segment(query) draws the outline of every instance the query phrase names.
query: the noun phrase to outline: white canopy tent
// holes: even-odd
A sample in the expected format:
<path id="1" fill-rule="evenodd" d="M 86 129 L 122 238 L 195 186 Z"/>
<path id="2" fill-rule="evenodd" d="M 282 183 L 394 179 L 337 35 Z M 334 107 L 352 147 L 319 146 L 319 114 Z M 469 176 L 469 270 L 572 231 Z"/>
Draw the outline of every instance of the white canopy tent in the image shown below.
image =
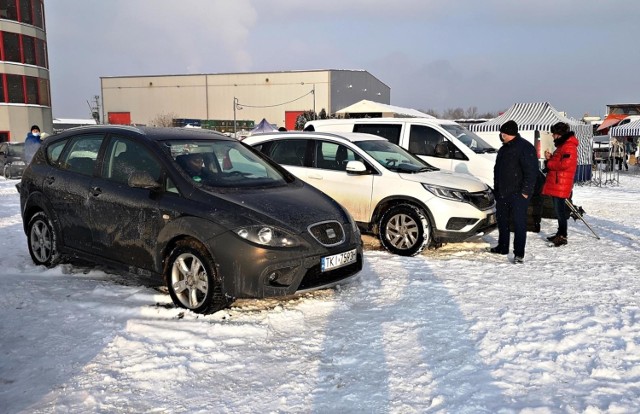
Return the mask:
<path id="1" fill-rule="evenodd" d="M 640 136 L 640 118 L 634 121 L 620 126 L 612 127 L 609 132 L 610 137 L 623 137 L 636 136 Z"/>
<path id="2" fill-rule="evenodd" d="M 593 130 L 591 125 L 563 115 L 547 102 L 538 103 L 516 103 L 503 114 L 484 123 L 468 125 L 468 129 L 475 132 L 489 143 L 497 148 L 501 145 L 498 135 L 500 126 L 508 120 L 513 120 L 518 124 L 520 135 L 534 144 L 537 135 L 544 131 L 549 131 L 552 125 L 558 122 L 566 122 L 579 140 L 578 155 L 578 170 L 576 174 L 576 181 L 587 181 L 591 179 L 592 150 Z"/>
<path id="3" fill-rule="evenodd" d="M 353 115 L 380 114 L 381 117 L 412 117 L 435 118 L 432 116 L 414 109 L 395 106 L 367 100 L 362 100 L 358 102 L 342 109 L 336 112 L 337 115 Z"/>

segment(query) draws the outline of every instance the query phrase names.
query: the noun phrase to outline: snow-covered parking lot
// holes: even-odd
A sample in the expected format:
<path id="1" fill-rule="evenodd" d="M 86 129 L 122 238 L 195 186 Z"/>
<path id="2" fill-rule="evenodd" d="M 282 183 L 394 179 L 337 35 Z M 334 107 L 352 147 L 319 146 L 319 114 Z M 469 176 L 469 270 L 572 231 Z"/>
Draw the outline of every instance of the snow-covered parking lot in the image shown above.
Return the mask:
<path id="1" fill-rule="evenodd" d="M 587 211 L 585 218 L 602 239 L 597 241 L 584 224 L 570 220 L 568 246 L 549 248 L 544 237 L 555 232 L 555 221 L 543 219 L 541 234 L 529 233 L 525 265 L 515 265 L 483 250 L 497 239 L 497 233 L 408 258 L 369 248 L 359 280 L 339 288 L 284 300 L 238 301 L 232 308 L 206 317 L 174 308 L 169 296 L 130 277 L 65 264 L 49 270 L 32 265 L 22 230 L 15 180 L 0 180 L 0 413 L 166 412 L 171 413 L 515 413 L 639 413 L 640 407 L 640 175 L 622 173 L 619 186 L 577 186 L 573 200 Z"/>

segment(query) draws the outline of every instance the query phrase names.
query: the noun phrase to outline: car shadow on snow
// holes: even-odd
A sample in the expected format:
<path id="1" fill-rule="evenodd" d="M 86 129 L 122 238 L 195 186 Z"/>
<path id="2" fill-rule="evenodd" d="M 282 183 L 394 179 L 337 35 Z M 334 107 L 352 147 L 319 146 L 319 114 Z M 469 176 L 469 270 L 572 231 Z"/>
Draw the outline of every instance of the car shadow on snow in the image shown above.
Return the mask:
<path id="1" fill-rule="evenodd" d="M 413 257 L 401 257 L 382 252 L 368 251 L 359 284 L 343 290 L 340 296 L 340 305 L 328 318 L 316 379 L 317 386 L 312 395 L 314 412 L 424 412 L 430 410 L 443 410 L 447 412 L 460 412 L 476 406 L 478 412 L 495 412 L 504 405 L 504 397 L 494 381 L 488 368 L 479 357 L 475 342 L 469 331 L 472 323 L 466 320 L 454 298 L 431 270 L 428 255 Z"/>

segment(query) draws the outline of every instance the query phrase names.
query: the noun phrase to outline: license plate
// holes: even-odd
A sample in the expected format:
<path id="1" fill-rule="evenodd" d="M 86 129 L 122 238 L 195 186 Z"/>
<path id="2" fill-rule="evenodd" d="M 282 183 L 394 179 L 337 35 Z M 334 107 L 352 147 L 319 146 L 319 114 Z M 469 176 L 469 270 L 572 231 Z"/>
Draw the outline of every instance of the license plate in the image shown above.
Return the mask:
<path id="1" fill-rule="evenodd" d="M 496 216 L 495 214 L 491 214 L 487 216 L 488 224 L 495 224 L 496 222 Z"/>
<path id="2" fill-rule="evenodd" d="M 322 272 L 341 267 L 348 265 L 357 261 L 357 251 L 358 250 L 354 249 L 349 251 L 321 258 L 321 270 Z"/>

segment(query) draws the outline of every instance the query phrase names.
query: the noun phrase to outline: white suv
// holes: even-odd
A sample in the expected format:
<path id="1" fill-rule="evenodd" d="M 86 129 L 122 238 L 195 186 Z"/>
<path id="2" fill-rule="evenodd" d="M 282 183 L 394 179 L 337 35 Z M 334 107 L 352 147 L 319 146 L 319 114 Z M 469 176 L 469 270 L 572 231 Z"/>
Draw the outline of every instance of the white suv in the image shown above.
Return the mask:
<path id="1" fill-rule="evenodd" d="M 436 247 L 442 243 L 462 241 L 480 233 L 487 233 L 495 228 L 495 200 L 489 187 L 472 176 L 438 170 L 388 140 L 369 134 L 351 133 L 285 132 L 254 135 L 246 138 L 243 142 L 257 149 L 298 177 L 329 195 L 345 207 L 364 231 L 377 234 L 383 246 L 393 253 L 409 256 L 416 255 L 429 245 Z"/>

